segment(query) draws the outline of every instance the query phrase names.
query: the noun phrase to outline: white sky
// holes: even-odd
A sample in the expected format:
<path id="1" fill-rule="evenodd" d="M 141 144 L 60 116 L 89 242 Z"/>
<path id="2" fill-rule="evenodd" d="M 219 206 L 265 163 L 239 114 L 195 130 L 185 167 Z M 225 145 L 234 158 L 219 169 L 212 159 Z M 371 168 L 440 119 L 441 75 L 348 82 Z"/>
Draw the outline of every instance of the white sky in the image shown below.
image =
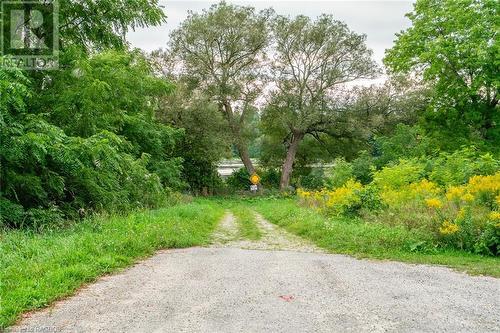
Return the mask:
<path id="1" fill-rule="evenodd" d="M 353 30 L 367 35 L 367 44 L 374 52 L 374 59 L 381 64 L 385 49 L 392 47 L 396 33 L 408 27 L 411 23 L 404 15 L 412 10 L 412 0 L 374 1 L 343 0 L 304 1 L 295 1 L 291 0 L 283 1 L 266 1 L 262 0 L 232 1 L 227 0 L 226 2 L 241 5 L 248 5 L 254 7 L 258 10 L 271 7 L 279 14 L 295 16 L 301 14 L 314 18 L 323 13 L 328 14 L 333 14 L 335 18 L 345 22 Z M 179 25 L 188 15 L 188 10 L 198 12 L 219 1 L 211 0 L 198 1 L 160 0 L 160 4 L 164 6 L 167 17 L 167 23 L 161 26 L 141 29 L 129 33 L 127 38 L 134 47 L 138 47 L 148 51 L 166 47 L 168 40 L 169 33 Z"/>

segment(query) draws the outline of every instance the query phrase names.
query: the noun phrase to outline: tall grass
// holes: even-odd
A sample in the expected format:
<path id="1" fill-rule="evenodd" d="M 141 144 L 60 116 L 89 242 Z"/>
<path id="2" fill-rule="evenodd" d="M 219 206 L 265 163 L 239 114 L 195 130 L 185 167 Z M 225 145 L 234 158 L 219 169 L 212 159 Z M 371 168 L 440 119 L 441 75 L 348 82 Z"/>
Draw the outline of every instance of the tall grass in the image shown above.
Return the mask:
<path id="1" fill-rule="evenodd" d="M 185 247 L 204 244 L 209 240 L 209 236 L 224 212 L 221 206 L 198 202 L 163 209 L 141 212 L 125 216 L 97 217 L 65 228 L 36 233 L 25 231 L 7 231 L 0 233 L 0 330 L 12 324 L 22 312 L 46 306 L 53 301 L 72 293 L 83 284 L 94 280 L 101 275 L 115 271 L 151 254 L 156 250 L 164 248 Z"/>
<path id="2" fill-rule="evenodd" d="M 279 199 L 277 200 L 267 200 L 253 201 L 251 205 L 269 221 L 282 227 L 290 232 L 310 240 L 319 246 L 331 252 L 353 255 L 358 257 L 396 260 L 417 263 L 444 265 L 473 274 L 482 274 L 500 277 L 500 259 L 468 253 L 463 251 L 424 246 L 430 243 L 428 233 L 411 230 L 402 226 L 392 226 L 380 223 L 368 223 L 356 218 L 327 217 L 314 209 L 298 205 L 294 200 Z"/>

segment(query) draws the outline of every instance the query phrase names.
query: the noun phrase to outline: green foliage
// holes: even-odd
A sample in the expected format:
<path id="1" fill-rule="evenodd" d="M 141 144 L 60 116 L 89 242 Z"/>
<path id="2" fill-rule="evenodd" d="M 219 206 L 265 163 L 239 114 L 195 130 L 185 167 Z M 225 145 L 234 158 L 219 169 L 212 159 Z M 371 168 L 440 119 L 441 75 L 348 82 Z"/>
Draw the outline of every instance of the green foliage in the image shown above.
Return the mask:
<path id="1" fill-rule="evenodd" d="M 126 215 L 99 216 L 61 228 L 52 228 L 39 233 L 21 230 L 0 231 L 0 282 L 0 295 L 0 330 L 14 323 L 21 313 L 43 307 L 52 302 L 72 294 L 83 285 L 94 281 L 97 277 L 114 272 L 154 253 L 156 250 L 175 247 L 186 247 L 206 244 L 209 240 L 210 235 L 224 213 L 220 206 L 201 202 L 196 202 L 158 210 L 153 210 Z"/>
<path id="2" fill-rule="evenodd" d="M 365 186 L 358 192 L 360 199 L 361 205 L 354 211 L 357 215 L 361 209 L 364 209 L 373 212 L 377 212 L 381 210 L 386 207 L 380 195 L 380 189 L 373 185 Z"/>
<path id="3" fill-rule="evenodd" d="M 305 175 L 300 176 L 298 182 L 299 186 L 304 188 L 313 190 L 314 189 L 319 189 L 324 187 L 326 179 L 325 178 L 323 169 L 317 168 L 318 169 L 313 169 L 312 171 Z"/>
<path id="4" fill-rule="evenodd" d="M 279 170 L 275 168 L 269 168 L 260 172 L 259 174 L 261 177 L 261 182 L 263 187 L 267 189 L 278 189 L 280 184 L 280 180 L 281 174 Z"/>
<path id="5" fill-rule="evenodd" d="M 138 53 L 107 52 L 88 59 L 82 58 L 75 67 L 68 68 L 55 75 L 53 84 L 46 84 L 42 91 L 34 91 L 29 80 L 20 72 L 0 69 L 0 87 L 9 94 L 1 94 L 0 102 L 2 146 L 0 150 L 2 203 L 8 213 L 2 212 L 1 225 L 11 227 L 31 226 L 39 228 L 47 224 L 60 222 L 61 217 L 77 218 L 93 211 L 108 210 L 120 210 L 138 207 L 154 207 L 164 202 L 170 188 L 180 188 L 180 159 L 171 157 L 182 132 L 156 122 L 152 115 L 156 98 L 168 92 L 169 86 L 153 77 L 145 59 Z M 24 212 L 20 216 L 20 205 Z"/>
<path id="6" fill-rule="evenodd" d="M 498 15 L 498 3 L 494 0 L 419 0 L 415 3 L 413 12 L 407 15 L 412 22 L 412 26 L 399 34 L 394 47 L 386 53 L 385 64 L 396 72 L 405 74 L 413 72 L 422 73 L 425 81 L 432 86 L 433 91 L 430 106 L 424 123 L 430 130 L 436 144 L 448 150 L 456 149 L 470 140 L 484 144 L 494 149 L 498 149 L 500 137 L 498 102 L 499 79 L 498 74 L 498 51 L 499 47 L 497 35 Z"/>
<path id="7" fill-rule="evenodd" d="M 248 191 L 251 184 L 250 179 L 249 181 L 250 175 L 246 169 L 247 168 L 241 168 L 231 174 L 226 180 L 226 184 L 230 190 L 235 191 Z"/>
<path id="8" fill-rule="evenodd" d="M 483 232 L 480 236 L 479 241 L 474 245 L 474 249 L 476 253 L 482 253 L 488 255 L 493 255 L 500 256 L 500 228 L 493 222 L 488 222 Z"/>
<path id="9" fill-rule="evenodd" d="M 369 184 L 373 179 L 372 175 L 375 169 L 375 159 L 366 151 L 361 151 L 356 159 L 351 162 L 352 166 L 352 172 L 354 177 L 364 185 Z"/>
<path id="10" fill-rule="evenodd" d="M 182 157 L 182 178 L 187 182 L 188 188 L 192 193 L 201 193 L 205 191 L 209 193 L 217 192 L 223 187 L 223 183 L 217 172 L 217 165 L 220 160 L 229 155 L 230 139 L 228 134 L 227 125 L 216 105 L 203 95 L 199 96 L 189 89 L 188 83 L 179 80 L 174 92 L 163 98 L 160 108 L 157 113 L 158 119 L 163 123 L 176 128 L 184 128 L 184 136 L 176 143 L 175 156 Z"/>
<path id="11" fill-rule="evenodd" d="M 490 175 L 495 173 L 500 170 L 500 161 L 488 153 L 482 155 L 476 150 L 472 148 L 464 148 L 451 153 L 442 153 L 434 159 L 432 160 L 431 165 L 432 171 L 430 172 L 429 179 L 443 186 L 452 185 L 460 185 L 464 184 L 474 175 Z"/>
<path id="12" fill-rule="evenodd" d="M 423 131 L 418 126 L 409 126 L 401 124 L 398 124 L 395 129 L 393 135 L 376 137 L 373 144 L 375 157 L 374 162 L 378 169 L 391 163 L 403 158 L 417 158 L 432 154 L 433 150 L 428 137 L 424 135 Z"/>
<path id="13" fill-rule="evenodd" d="M 353 166 L 351 163 L 347 162 L 342 158 L 338 158 L 334 161 L 334 165 L 327 173 L 327 183 L 330 188 L 337 188 L 343 186 L 348 180 L 352 179 L 354 175 L 353 172 Z"/>
<path id="14" fill-rule="evenodd" d="M 44 208 L 57 207 L 68 217 L 77 217 L 77 210 L 80 214 L 86 214 L 86 210 L 121 209 L 144 206 L 149 207 L 159 205 L 166 195 L 158 175 L 149 172 L 146 167 L 150 158 L 147 154 L 138 159 L 125 152 L 126 142 L 121 138 L 110 132 L 104 131 L 88 138 L 68 137 L 58 128 L 37 117 L 28 117 L 21 133 L 9 136 L 2 141 L 7 144 L 2 151 L 2 186 L 3 196 L 27 209 L 26 214 L 21 224 L 16 223 L 17 217 L 13 219 L 2 214 L 2 220 L 5 225 L 18 227 L 28 225 L 37 225 L 51 222 L 53 215 L 34 214 L 29 210 Z"/>
<path id="15" fill-rule="evenodd" d="M 380 188 L 389 188 L 396 189 L 417 181 L 421 179 L 425 176 L 425 165 L 414 159 L 410 160 L 400 160 L 399 163 L 393 166 L 387 166 L 378 171 L 375 172 L 373 178 L 373 183 Z"/>
<path id="16" fill-rule="evenodd" d="M 60 24 L 61 45 L 63 49 L 76 45 L 84 47 L 89 51 L 111 47 L 123 47 L 125 44 L 125 37 L 130 28 L 143 27 L 151 25 L 158 25 L 165 21 L 166 17 L 159 5 L 158 0 L 101 0 L 97 2 L 92 0 L 70 1 L 72 0 L 60 0 L 60 12 L 59 16 Z"/>
<path id="17" fill-rule="evenodd" d="M 178 29 L 171 34 L 170 41 L 172 54 L 179 59 L 191 81 L 196 81 L 203 85 L 203 90 L 208 95 L 217 97 L 217 102 L 221 102 L 240 98 L 247 88 L 245 84 L 253 82 L 260 65 L 259 58 L 263 53 L 268 41 L 268 34 L 266 22 L 267 17 L 266 13 L 256 13 L 255 8 L 249 7 L 237 6 L 221 2 L 200 13 L 191 12 Z"/>
<path id="18" fill-rule="evenodd" d="M 154 153 L 155 141 L 159 140 L 157 133 L 150 137 L 155 130 L 153 121 L 153 114 L 157 110 L 160 98 L 164 96 L 172 90 L 172 86 L 165 81 L 154 76 L 152 67 L 146 58 L 137 51 L 127 52 L 107 51 L 88 57 L 83 54 L 78 54 L 71 67 L 59 72 L 54 75 L 52 84 L 46 86 L 37 98 L 37 112 L 47 114 L 51 122 L 58 124 L 68 135 L 86 137 L 90 136 L 101 130 L 106 130 L 118 133 L 129 130 L 130 134 L 143 135 L 137 138 L 133 135 L 128 137 L 134 147 Z"/>

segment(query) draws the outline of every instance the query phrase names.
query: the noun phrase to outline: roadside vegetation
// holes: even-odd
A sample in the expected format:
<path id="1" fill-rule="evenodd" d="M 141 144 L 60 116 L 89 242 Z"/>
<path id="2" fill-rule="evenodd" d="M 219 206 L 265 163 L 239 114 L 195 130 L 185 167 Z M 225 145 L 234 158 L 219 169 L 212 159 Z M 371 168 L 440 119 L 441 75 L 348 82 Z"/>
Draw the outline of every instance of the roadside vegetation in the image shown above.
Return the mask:
<path id="1" fill-rule="evenodd" d="M 160 249 L 171 248 L 179 248 L 206 244 L 210 239 L 210 235 L 225 211 L 218 205 L 195 202 L 162 209 L 133 213 L 129 215 L 116 215 L 95 217 L 76 223 L 72 223 L 65 227 L 59 227 L 37 232 L 26 230 L 9 231 L 0 233 L 0 328 L 4 328 L 14 323 L 21 313 L 46 306 L 56 300 L 72 294 L 84 284 L 94 281 L 98 277 L 128 266 Z"/>
<path id="2" fill-rule="evenodd" d="M 496 258 L 469 253 L 451 248 L 431 247 L 421 247 L 427 242 L 432 243 L 433 237 L 424 231 L 410 230 L 400 225 L 388 225 L 381 222 L 370 222 L 357 218 L 348 218 L 336 216 L 328 216 L 313 208 L 309 208 L 299 204 L 295 199 L 265 199 L 261 200 L 249 200 L 248 204 L 265 217 L 268 221 L 284 228 L 292 233 L 310 240 L 318 246 L 334 253 L 352 255 L 361 258 L 388 259 L 420 264 L 429 264 L 442 265 L 472 274 L 479 274 L 500 277 L 500 259 Z"/>
<path id="3" fill-rule="evenodd" d="M 239 236 L 244 239 L 254 240 L 258 240 L 262 238 L 262 233 L 258 227 L 256 217 L 253 211 L 247 207 L 242 205 L 232 205 L 230 209 L 236 218 L 236 221 L 238 226 Z"/>
<path id="4" fill-rule="evenodd" d="M 418 263 L 441 264 L 471 273 L 500 276 L 500 130 L 498 56 L 498 4 L 492 0 L 417 0 L 409 16 L 411 26 L 396 35 L 393 47 L 387 50 L 382 66 L 374 59 L 365 35 L 355 32 L 331 15 L 285 17 L 271 9 L 258 12 L 255 8 L 220 2 L 200 12 L 192 12 L 172 33 L 167 48 L 148 53 L 131 47 L 125 38 L 130 28 L 162 25 L 168 17 L 157 0 L 97 1 L 61 1 L 59 69 L 48 71 L 0 67 L 0 329 L 10 324 L 24 311 L 38 308 L 75 291 L 79 286 L 153 253 L 156 249 L 204 244 L 226 208 L 234 211 L 242 238 L 261 238 L 253 208 L 270 220 L 334 253 Z M 223 180 L 216 171 L 219 161 L 238 158 L 245 167 Z M 235 200 L 238 194 L 248 195 L 251 174 L 261 175 L 259 194 L 269 199 Z M 224 198 L 183 203 L 185 198 L 219 196 Z M 366 84 L 383 73 L 387 79 L 383 84 Z M 41 36 L 50 34 L 45 25 L 36 29 Z M 4 20 L 1 24 L 7 30 L 11 22 Z"/>
<path id="5" fill-rule="evenodd" d="M 320 190 L 307 190 L 301 189 L 297 191 L 300 202 L 304 205 L 315 208 L 328 216 L 363 219 L 368 222 L 404 227 L 407 231 L 428 235 L 414 246 L 420 248 L 446 247 L 479 254 L 494 256 L 500 255 L 500 161 L 495 159 L 489 154 L 479 155 L 469 150 L 463 150 L 450 154 L 442 154 L 433 159 L 425 158 L 401 159 L 378 170 L 374 168 L 368 174 L 355 176 L 352 164 L 340 160 L 330 172 L 331 178 L 327 177 L 325 187 Z M 366 178 L 372 181 L 362 183 Z"/>

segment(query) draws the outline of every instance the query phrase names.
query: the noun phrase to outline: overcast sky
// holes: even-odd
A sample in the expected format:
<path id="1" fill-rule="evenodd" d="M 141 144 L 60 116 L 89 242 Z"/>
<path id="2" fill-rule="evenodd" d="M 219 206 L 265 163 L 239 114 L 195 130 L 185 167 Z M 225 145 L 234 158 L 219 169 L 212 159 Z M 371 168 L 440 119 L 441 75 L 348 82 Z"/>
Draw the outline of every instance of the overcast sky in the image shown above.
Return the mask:
<path id="1" fill-rule="evenodd" d="M 278 14 L 295 16 L 301 14 L 314 18 L 323 13 L 332 14 L 338 19 L 346 22 L 351 29 L 359 33 L 367 34 L 367 44 L 374 52 L 374 58 L 380 64 L 384 54 L 384 50 L 392 46 L 395 33 L 404 29 L 410 25 L 409 21 L 404 15 L 411 10 L 413 1 L 408 0 L 378 1 L 363 1 L 351 0 L 337 1 L 333 0 L 313 1 L 272 1 L 255 0 L 251 1 L 225 1 L 229 3 L 252 6 L 258 9 L 273 7 Z M 134 47 L 138 47 L 150 51 L 160 48 L 165 48 L 168 41 L 169 33 L 179 25 L 187 16 L 189 10 L 197 12 L 219 1 L 214 0 L 196 1 L 166 0 L 160 0 L 160 4 L 164 6 L 167 17 L 167 23 L 161 26 L 139 29 L 128 34 L 128 39 Z"/>

